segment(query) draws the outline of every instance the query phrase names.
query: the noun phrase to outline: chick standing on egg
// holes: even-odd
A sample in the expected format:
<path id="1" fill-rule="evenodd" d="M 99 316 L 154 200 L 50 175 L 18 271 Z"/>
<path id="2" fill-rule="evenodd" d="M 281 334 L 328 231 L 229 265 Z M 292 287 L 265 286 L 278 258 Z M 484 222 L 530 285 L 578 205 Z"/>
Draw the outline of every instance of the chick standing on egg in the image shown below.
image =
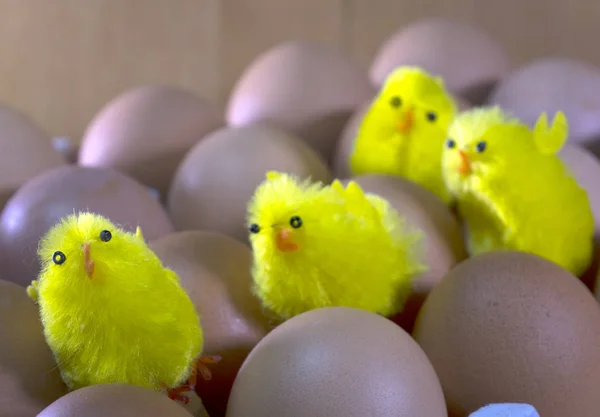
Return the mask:
<path id="1" fill-rule="evenodd" d="M 334 306 L 353 307 L 388 316 L 399 312 L 410 290 L 412 277 L 426 269 L 419 261 L 419 246 L 422 236 L 420 232 L 409 231 L 404 219 L 382 198 L 372 194 L 365 194 L 356 183 L 350 182 L 346 188 L 337 180 L 330 186 L 308 180 L 303 182 L 286 174 L 269 172 L 266 180 L 257 189 L 249 207 L 249 229 L 254 258 L 253 273 L 255 291 L 264 304 L 280 316 L 286 319 L 312 309 Z"/>
<path id="2" fill-rule="evenodd" d="M 443 147 L 448 127 L 457 111 L 455 102 L 445 89 L 443 80 L 415 67 L 399 67 L 388 77 L 381 91 L 369 108 L 359 128 L 350 162 L 351 169 L 354 174 L 377 173 L 402 176 L 419 184 L 432 192 L 446 202 L 450 202 L 450 195 L 444 183 L 440 167 Z"/>
<path id="3" fill-rule="evenodd" d="M 167 389 L 171 398 L 187 402 L 182 393 L 193 389 L 200 358 L 203 342 L 203 333 L 195 307 L 179 283 L 179 279 L 174 272 L 162 266 L 157 256 L 148 248 L 139 229 L 136 234 L 126 232 L 118 228 L 105 218 L 91 213 L 79 213 L 68 217 L 49 231 L 40 243 L 39 255 L 42 263 L 42 272 L 27 290 L 30 297 L 38 303 L 47 343 L 53 351 L 64 381 L 72 390 L 91 385 L 113 383 L 126 383 L 156 390 Z"/>
<path id="4" fill-rule="evenodd" d="M 566 117 L 559 112 L 549 127 L 545 113 L 541 115 L 533 131 L 520 121 L 507 115 L 498 107 L 472 109 L 459 115 L 451 125 L 443 159 L 443 172 L 446 183 L 457 201 L 459 213 L 466 223 L 468 231 L 467 240 L 468 249 L 472 255 L 498 249 L 518 250 L 538 255 L 556 263 L 576 275 L 581 275 L 589 266 L 592 260 L 594 225 L 594 220 L 587 193 L 578 185 L 576 180 L 557 155 L 567 138 L 568 128 Z"/>

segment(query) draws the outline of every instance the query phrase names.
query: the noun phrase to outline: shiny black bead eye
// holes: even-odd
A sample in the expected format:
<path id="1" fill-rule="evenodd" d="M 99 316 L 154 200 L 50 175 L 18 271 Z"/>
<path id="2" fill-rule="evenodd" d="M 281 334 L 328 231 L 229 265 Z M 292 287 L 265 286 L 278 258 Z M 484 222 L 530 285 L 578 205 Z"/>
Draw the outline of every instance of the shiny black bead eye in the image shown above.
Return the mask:
<path id="1" fill-rule="evenodd" d="M 456 145 L 455 141 L 452 139 L 447 139 L 446 144 L 447 148 L 451 149 L 455 147 Z"/>
<path id="2" fill-rule="evenodd" d="M 100 240 L 104 242 L 108 242 L 112 239 L 112 235 L 110 231 L 106 230 L 103 230 L 100 234 Z"/>
<path id="3" fill-rule="evenodd" d="M 290 220 L 290 225 L 294 228 L 300 228 L 302 225 L 302 220 L 301 218 L 297 216 L 293 216 Z"/>
<path id="4" fill-rule="evenodd" d="M 437 117 L 436 113 L 432 112 L 428 112 L 427 114 L 427 118 L 430 122 L 434 122 L 437 118 Z"/>
<path id="5" fill-rule="evenodd" d="M 260 227 L 259 225 L 254 223 L 249 226 L 249 232 L 255 234 L 259 233 L 260 231 Z"/>
<path id="6" fill-rule="evenodd" d="M 63 252 L 59 251 L 55 251 L 52 257 L 53 262 L 57 265 L 59 265 L 63 264 L 66 260 L 66 256 Z"/>
<path id="7" fill-rule="evenodd" d="M 476 147 L 476 151 L 479 153 L 484 152 L 487 146 L 486 142 L 482 141 L 481 141 L 477 143 Z"/>
<path id="8" fill-rule="evenodd" d="M 390 105 L 395 108 L 397 108 L 401 106 L 402 105 L 402 101 L 400 97 L 396 96 L 393 96 L 390 100 Z"/>

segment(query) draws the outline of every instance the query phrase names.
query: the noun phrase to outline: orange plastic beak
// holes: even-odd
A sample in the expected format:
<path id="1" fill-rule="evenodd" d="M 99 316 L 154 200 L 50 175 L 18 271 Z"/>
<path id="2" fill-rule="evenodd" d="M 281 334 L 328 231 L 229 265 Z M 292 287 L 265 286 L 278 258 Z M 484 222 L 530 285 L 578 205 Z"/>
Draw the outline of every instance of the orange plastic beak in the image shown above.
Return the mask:
<path id="1" fill-rule="evenodd" d="M 469 161 L 468 155 L 462 150 L 458 150 L 461 161 L 458 167 L 458 171 L 460 174 L 467 175 L 471 173 L 472 172 L 470 160 Z"/>
<path id="2" fill-rule="evenodd" d="M 84 268 L 85 271 L 87 276 L 91 279 L 93 276 L 95 265 L 94 261 L 91 259 L 91 255 L 90 252 L 91 248 L 90 243 L 84 243 L 83 246 Z"/>
<path id="3" fill-rule="evenodd" d="M 405 112 L 402 119 L 400 121 L 397 126 L 398 130 L 402 133 L 406 133 L 410 131 L 412 129 L 414 122 L 414 113 L 412 109 Z"/>
<path id="4" fill-rule="evenodd" d="M 280 229 L 276 235 L 276 245 L 279 250 L 283 252 L 293 252 L 299 249 L 299 245 L 292 241 L 291 231 L 288 229 Z"/>

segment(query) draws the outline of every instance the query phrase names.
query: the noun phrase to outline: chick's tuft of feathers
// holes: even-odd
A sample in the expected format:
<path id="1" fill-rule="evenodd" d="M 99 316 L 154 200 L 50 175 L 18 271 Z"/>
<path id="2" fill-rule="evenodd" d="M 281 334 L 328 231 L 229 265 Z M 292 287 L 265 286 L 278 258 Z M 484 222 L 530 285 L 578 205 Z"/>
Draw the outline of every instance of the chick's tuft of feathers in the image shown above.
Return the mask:
<path id="1" fill-rule="evenodd" d="M 403 302 L 410 291 L 411 279 L 418 273 L 427 269 L 420 263 L 422 236 L 420 232 L 410 230 L 401 216 L 381 197 L 364 193 L 358 184 L 350 182 L 346 188 L 337 180 L 330 186 L 280 173 L 269 173 L 266 180 L 258 187 L 248 207 L 248 222 L 254 257 L 253 274 L 255 292 L 267 307 L 285 319 L 312 309 L 330 306 L 349 306 L 389 316 L 402 309 Z"/>

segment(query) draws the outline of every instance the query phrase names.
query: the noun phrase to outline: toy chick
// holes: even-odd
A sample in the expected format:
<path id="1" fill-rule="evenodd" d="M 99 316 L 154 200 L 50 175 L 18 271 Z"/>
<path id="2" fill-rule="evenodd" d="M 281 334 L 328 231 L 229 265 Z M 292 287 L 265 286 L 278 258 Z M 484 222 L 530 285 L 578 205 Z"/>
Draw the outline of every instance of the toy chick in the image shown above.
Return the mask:
<path id="1" fill-rule="evenodd" d="M 467 244 L 471 255 L 497 249 L 519 250 L 540 256 L 554 262 L 577 275 L 581 275 L 591 263 L 594 227 L 594 220 L 586 191 L 579 186 L 573 176 L 557 155 L 567 138 L 568 126 L 565 114 L 558 112 L 549 127 L 546 114 L 541 114 L 533 131 L 520 121 L 509 116 L 498 107 L 485 107 L 471 110 L 460 114 L 451 125 L 442 161 L 444 178 L 449 189 L 457 201 L 458 211 L 467 227 Z"/>
<path id="2" fill-rule="evenodd" d="M 181 393 L 193 390 L 198 370 L 205 371 L 200 365 L 200 355 L 203 343 L 203 334 L 199 319 L 191 300 L 180 285 L 176 274 L 163 266 L 155 254 L 148 248 L 139 229 L 135 235 L 117 227 L 104 217 L 90 213 L 80 213 L 69 216 L 50 230 L 40 242 L 39 255 L 43 266 L 38 281 L 33 281 L 26 291 L 38 304 L 47 342 L 54 354 L 64 381 L 71 390 L 95 384 L 122 383 L 141 386 L 156 390 L 165 389 L 171 398 L 185 403 L 189 399 Z"/>
<path id="3" fill-rule="evenodd" d="M 450 195 L 444 183 L 440 167 L 443 147 L 449 125 L 456 113 L 456 105 L 453 99 L 445 89 L 443 80 L 417 67 L 400 67 L 390 74 L 378 95 L 372 103 L 359 127 L 353 151 L 350 157 L 350 167 L 354 175 L 369 173 L 377 173 L 402 176 L 422 186 L 435 194 L 447 204 L 450 200 Z"/>
<path id="4" fill-rule="evenodd" d="M 331 186 L 304 181 L 283 173 L 269 172 L 266 179 L 257 189 L 248 207 L 248 223 L 254 259 L 253 272 L 255 291 L 264 305 L 285 319 L 312 309 L 331 306 L 342 306 L 358 308 L 388 316 L 400 311 L 410 290 L 412 277 L 426 269 L 419 261 L 420 254 L 421 232 L 409 230 L 404 219 L 384 199 L 372 194 L 365 194 L 357 183 L 351 182 L 345 188 L 337 179 Z"/>

